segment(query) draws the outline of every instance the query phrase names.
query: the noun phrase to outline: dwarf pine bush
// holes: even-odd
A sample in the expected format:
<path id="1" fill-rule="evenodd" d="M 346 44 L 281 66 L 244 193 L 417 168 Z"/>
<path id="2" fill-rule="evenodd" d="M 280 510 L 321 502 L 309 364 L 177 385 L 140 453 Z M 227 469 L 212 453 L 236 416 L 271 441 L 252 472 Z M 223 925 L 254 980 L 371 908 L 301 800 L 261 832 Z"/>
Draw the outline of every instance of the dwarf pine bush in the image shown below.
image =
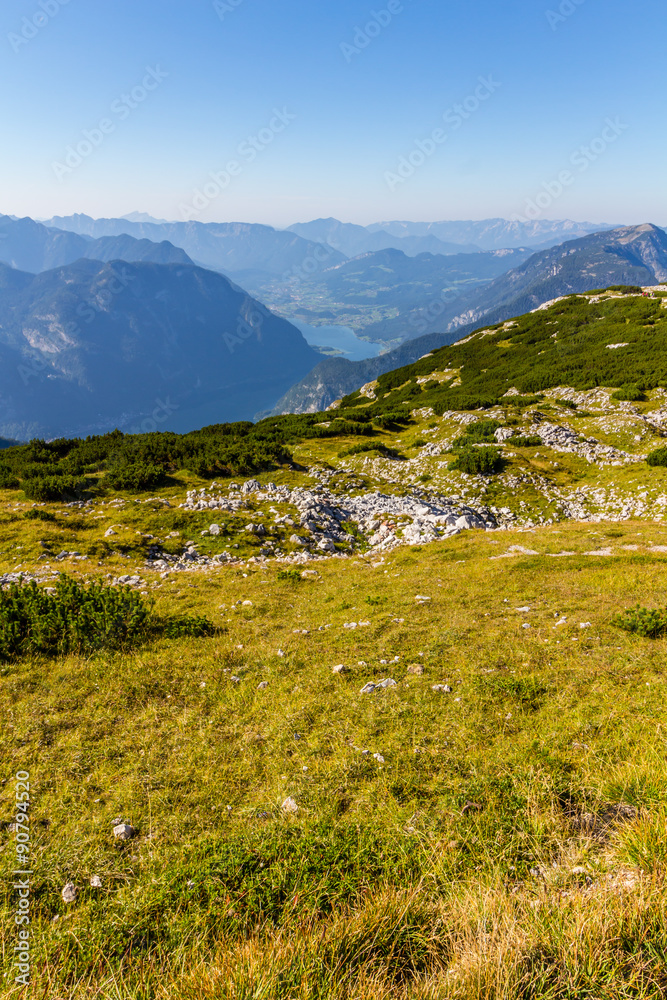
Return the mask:
<path id="1" fill-rule="evenodd" d="M 34 581 L 26 585 L 13 584 L 7 589 L 0 592 L 0 658 L 8 659 L 33 653 L 55 656 L 75 652 L 87 652 L 104 648 L 120 649 L 146 633 L 149 621 L 150 611 L 141 596 L 127 587 L 111 587 L 96 583 L 82 585 L 62 575 L 51 594 L 37 586 Z"/>
<path id="2" fill-rule="evenodd" d="M 642 637 L 654 639 L 659 638 L 667 634 L 667 610 L 653 609 L 638 606 L 635 608 L 626 610 L 612 618 L 612 624 L 621 629 Z"/>

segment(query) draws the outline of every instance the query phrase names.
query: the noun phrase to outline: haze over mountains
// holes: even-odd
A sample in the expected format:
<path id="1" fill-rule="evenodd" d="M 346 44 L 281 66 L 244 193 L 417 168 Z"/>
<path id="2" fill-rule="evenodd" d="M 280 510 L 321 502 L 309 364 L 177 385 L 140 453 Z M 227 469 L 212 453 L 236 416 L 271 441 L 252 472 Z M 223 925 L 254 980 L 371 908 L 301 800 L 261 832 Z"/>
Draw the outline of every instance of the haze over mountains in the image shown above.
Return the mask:
<path id="1" fill-rule="evenodd" d="M 653 224 L 607 229 L 535 252 L 527 246 L 478 251 L 469 241 L 461 253 L 403 252 L 421 240 L 438 241 L 449 251 L 443 236 L 472 237 L 482 243 L 522 236 L 534 241 L 588 225 L 565 222 L 520 224 L 493 219 L 483 223 L 387 223 L 385 227 L 357 227 L 323 219 L 288 232 L 253 224 L 162 223 L 135 212 L 127 219 L 94 220 L 80 215 L 55 221 L 79 231 L 0 215 L 0 395 L 0 435 L 13 438 L 52 437 L 140 427 L 143 420 L 159 429 L 190 430 L 208 423 L 251 418 L 258 412 L 316 411 L 382 373 L 412 362 L 434 348 L 458 339 L 477 326 L 513 317 L 556 297 L 616 284 L 653 284 L 667 277 L 667 234 Z M 343 325 L 390 351 L 360 363 L 328 357 L 312 349 L 289 319 L 325 328 L 327 323 Z M 399 247 L 367 250 L 351 258 L 322 240 L 339 240 L 349 253 L 386 232 Z"/>
<path id="2" fill-rule="evenodd" d="M 454 342 L 482 323 L 495 323 L 529 311 L 557 297 L 618 284 L 651 285 L 667 279 L 667 234 L 657 226 L 646 224 L 594 234 L 530 256 L 525 262 L 482 288 L 465 293 L 453 302 L 444 301 L 432 303 L 424 312 L 424 322 L 442 332 L 432 332 L 407 342 L 397 350 L 362 362 L 352 362 L 339 358 L 328 359 L 321 363 L 280 401 L 274 412 L 312 412 L 323 409 L 336 399 L 383 373 L 412 362 L 437 346 Z"/>
<path id="3" fill-rule="evenodd" d="M 126 234 L 96 239 L 49 228 L 28 218 L 14 219 L 8 216 L 0 216 L 0 261 L 22 270 L 37 273 L 84 258 L 106 261 L 121 259 L 129 261 L 149 261 L 157 263 L 193 263 L 185 251 L 166 241 L 156 243 L 146 239 L 137 239 Z"/>
<path id="4" fill-rule="evenodd" d="M 74 436 L 119 429 L 187 430 L 222 421 L 252 418 L 311 369 L 319 357 L 290 323 L 274 315 L 223 276 L 191 264 L 109 263 L 84 259 L 34 276 L 0 263 L 0 435 L 15 438 Z"/>

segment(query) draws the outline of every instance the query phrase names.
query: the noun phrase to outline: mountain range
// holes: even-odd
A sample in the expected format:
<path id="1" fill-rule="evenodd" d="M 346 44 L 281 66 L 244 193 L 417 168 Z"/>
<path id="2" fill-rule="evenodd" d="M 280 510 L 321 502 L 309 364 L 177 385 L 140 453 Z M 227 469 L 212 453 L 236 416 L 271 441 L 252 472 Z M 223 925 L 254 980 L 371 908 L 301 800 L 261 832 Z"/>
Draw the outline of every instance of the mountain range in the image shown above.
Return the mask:
<path id="1" fill-rule="evenodd" d="M 259 409 L 269 406 L 297 380 L 310 371 L 319 358 L 295 327 L 273 314 L 222 275 L 188 264 L 79 261 L 35 275 L 0 264 L 0 435 L 11 438 L 75 436 L 120 429 L 191 430 L 210 423 L 250 418 Z"/>
<path id="2" fill-rule="evenodd" d="M 96 239 L 47 227 L 28 218 L 14 219 L 9 216 L 0 216 L 0 261 L 20 270 L 36 273 L 71 263 L 82 258 L 109 261 L 119 259 L 130 261 L 148 261 L 156 263 L 193 263 L 185 251 L 167 241 L 156 243 L 146 239 L 138 239 L 126 234 Z"/>
<path id="3" fill-rule="evenodd" d="M 293 233 L 258 224 L 181 222 L 160 223 L 119 219 L 94 219 L 81 214 L 67 217 L 54 217 L 45 224 L 50 227 L 73 232 L 94 238 L 127 234 L 139 239 L 146 239 L 156 242 L 167 240 L 184 250 L 194 262 L 200 266 L 223 272 L 242 284 L 247 277 L 260 278 L 285 276 L 285 280 L 311 262 L 318 268 L 341 262 L 347 258 L 335 249 L 301 237 Z"/>
<path id="4" fill-rule="evenodd" d="M 657 226 L 646 224 L 593 234 L 532 255 L 522 264 L 481 288 L 465 293 L 451 303 L 443 301 L 438 315 L 424 321 L 433 328 L 438 327 L 442 332 L 431 332 L 405 343 L 397 350 L 361 362 L 351 362 L 341 358 L 327 359 L 319 364 L 278 403 L 273 412 L 315 412 L 325 408 L 336 399 L 384 373 L 413 362 L 436 347 L 455 342 L 480 324 L 498 322 L 529 311 L 555 298 L 619 284 L 650 286 L 667 279 L 667 234 Z"/>

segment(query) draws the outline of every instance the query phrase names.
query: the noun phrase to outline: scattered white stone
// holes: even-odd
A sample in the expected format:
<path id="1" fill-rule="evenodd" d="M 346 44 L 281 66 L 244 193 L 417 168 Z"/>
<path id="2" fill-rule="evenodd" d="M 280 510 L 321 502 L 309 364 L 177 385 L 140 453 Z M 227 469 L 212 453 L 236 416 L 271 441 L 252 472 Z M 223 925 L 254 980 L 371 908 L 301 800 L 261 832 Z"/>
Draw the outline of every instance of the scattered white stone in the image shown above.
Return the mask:
<path id="1" fill-rule="evenodd" d="M 137 832 L 134 827 L 129 824 L 121 822 L 113 828 L 113 834 L 116 839 L 129 840 L 133 838 Z"/>
<path id="2" fill-rule="evenodd" d="M 251 607 L 253 606 L 253 602 L 249 600 L 246 600 L 242 602 L 242 606 L 246 607 L 250 606 Z"/>
<path id="3" fill-rule="evenodd" d="M 296 814 L 299 809 L 298 805 L 292 797 L 288 797 L 283 801 L 281 808 L 282 812 L 286 814 Z"/>
<path id="4" fill-rule="evenodd" d="M 105 531 L 104 536 L 105 537 L 109 537 L 117 535 L 117 533 L 114 529 L 110 527 Z"/>
<path id="5" fill-rule="evenodd" d="M 383 763 L 385 762 L 385 758 L 380 754 L 378 753 L 374 753 L 376 754 L 373 754 L 374 759 L 379 763 Z"/>
<path id="6" fill-rule="evenodd" d="M 90 880 L 90 886 L 93 888 L 102 888 L 102 883 L 101 878 L 97 875 L 93 875 Z"/>
<path id="7" fill-rule="evenodd" d="M 360 694 L 369 694 L 373 692 L 376 688 L 376 684 L 369 682 L 361 689 Z"/>
<path id="8" fill-rule="evenodd" d="M 581 622 L 583 623 L 579 623 L 579 628 L 582 629 L 592 627 L 592 623 L 588 622 Z"/>
<path id="9" fill-rule="evenodd" d="M 76 900 L 78 891 L 74 883 L 71 882 L 66 884 L 62 890 L 61 894 L 62 898 L 65 903 L 72 903 Z"/>
<path id="10" fill-rule="evenodd" d="M 332 670 L 333 673 L 338 675 L 342 674 L 346 672 L 346 668 L 344 664 L 340 664 L 333 667 Z"/>
<path id="11" fill-rule="evenodd" d="M 452 687 L 446 684 L 436 684 L 432 686 L 432 690 L 437 693 L 452 693 Z"/>
<path id="12" fill-rule="evenodd" d="M 258 691 L 262 691 L 267 689 L 269 685 L 267 681 L 261 681 L 257 688 Z"/>
<path id="13" fill-rule="evenodd" d="M 418 603 L 426 603 L 431 601 L 431 598 L 427 596 L 421 595 L 416 595 L 414 600 Z"/>
<path id="14" fill-rule="evenodd" d="M 208 530 L 211 535 L 216 536 L 220 535 L 221 531 L 221 528 L 219 524 L 211 524 Z"/>
<path id="15" fill-rule="evenodd" d="M 395 680 L 391 678 L 387 678 L 382 680 L 377 683 L 376 687 L 385 689 L 397 686 L 397 684 Z"/>

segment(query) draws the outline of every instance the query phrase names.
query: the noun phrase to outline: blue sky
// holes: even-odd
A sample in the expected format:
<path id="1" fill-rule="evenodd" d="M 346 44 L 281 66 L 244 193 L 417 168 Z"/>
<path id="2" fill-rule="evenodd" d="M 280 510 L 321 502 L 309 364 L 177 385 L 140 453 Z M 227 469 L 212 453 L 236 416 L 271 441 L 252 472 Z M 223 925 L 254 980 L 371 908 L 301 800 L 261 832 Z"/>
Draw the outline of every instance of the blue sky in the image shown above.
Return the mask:
<path id="1" fill-rule="evenodd" d="M 664 176 L 667 146 L 664 118 L 666 20 L 663 0 L 646 0 L 632 8 L 625 0 L 468 0 L 458 3 L 424 0 L 203 0 L 4 0 L 0 14 L 0 84 L 3 94 L 0 212 L 38 217 L 81 211 L 98 217 L 140 210 L 168 219 L 265 222 L 277 227 L 328 215 L 362 224 L 391 219 L 427 220 L 527 216 L 627 223 L 667 223 Z"/>

